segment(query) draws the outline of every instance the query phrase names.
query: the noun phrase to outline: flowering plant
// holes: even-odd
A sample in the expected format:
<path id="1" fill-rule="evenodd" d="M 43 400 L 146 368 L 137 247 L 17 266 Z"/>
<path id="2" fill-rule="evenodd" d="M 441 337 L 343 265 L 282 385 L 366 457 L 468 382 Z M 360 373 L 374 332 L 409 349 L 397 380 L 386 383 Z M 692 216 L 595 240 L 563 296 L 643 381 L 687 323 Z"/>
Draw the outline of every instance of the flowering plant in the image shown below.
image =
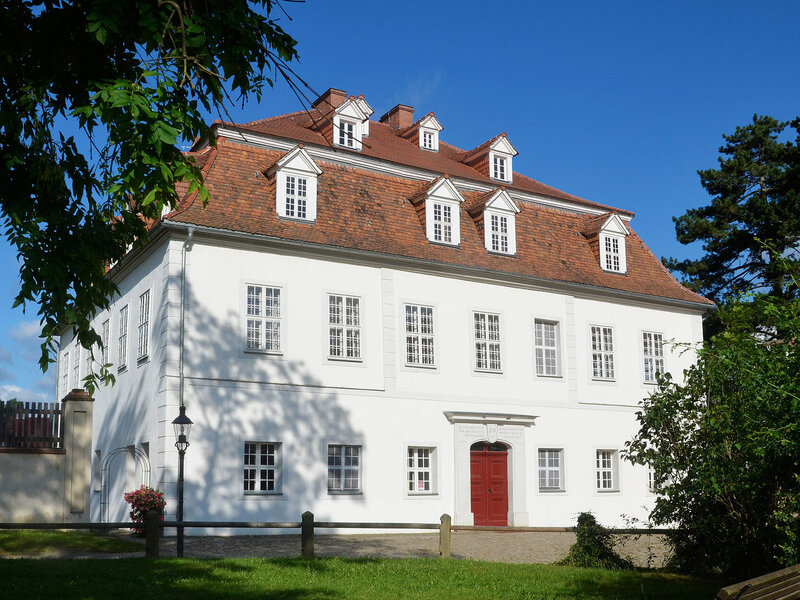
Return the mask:
<path id="1" fill-rule="evenodd" d="M 148 511 L 155 510 L 159 515 L 159 520 L 164 520 L 164 509 L 166 505 L 163 494 L 160 490 L 143 485 L 140 489 L 124 494 L 124 500 L 132 506 L 129 515 L 132 521 L 139 525 L 134 529 L 141 534 L 144 530 L 144 522 L 145 516 Z"/>

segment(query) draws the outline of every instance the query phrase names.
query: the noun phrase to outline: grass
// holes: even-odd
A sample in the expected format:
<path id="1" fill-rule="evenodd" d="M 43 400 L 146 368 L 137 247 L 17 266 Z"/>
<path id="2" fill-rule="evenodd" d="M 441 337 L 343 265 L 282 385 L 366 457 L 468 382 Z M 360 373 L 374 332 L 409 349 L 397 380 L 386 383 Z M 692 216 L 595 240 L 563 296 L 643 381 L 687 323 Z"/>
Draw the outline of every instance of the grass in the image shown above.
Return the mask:
<path id="1" fill-rule="evenodd" d="M 3 582 L 3 596 L 9 598 L 81 600 L 163 598 L 174 600 L 253 600 L 260 599 L 309 600 L 349 599 L 468 600 L 472 599 L 603 600 L 709 600 L 723 584 L 719 582 L 657 572 L 615 571 L 541 565 L 528 565 L 433 559 L 353 559 L 327 558 L 310 561 L 301 559 L 229 559 L 225 560 L 169 559 L 149 560 L 136 558 L 123 560 L 0 560 L 0 578 Z"/>
<path id="2" fill-rule="evenodd" d="M 143 545 L 132 541 L 85 531 L 24 530 L 23 530 L 0 531 L 0 558 L 4 555 L 31 555 L 36 556 L 56 552 L 90 552 L 107 553 L 144 552 Z"/>

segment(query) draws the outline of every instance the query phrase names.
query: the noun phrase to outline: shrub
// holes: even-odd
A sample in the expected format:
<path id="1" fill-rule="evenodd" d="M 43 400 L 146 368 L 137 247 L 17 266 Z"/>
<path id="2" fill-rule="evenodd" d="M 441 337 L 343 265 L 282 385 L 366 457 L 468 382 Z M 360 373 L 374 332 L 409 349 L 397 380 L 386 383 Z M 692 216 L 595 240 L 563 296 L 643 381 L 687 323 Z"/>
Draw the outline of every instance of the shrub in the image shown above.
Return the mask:
<path id="1" fill-rule="evenodd" d="M 141 534 L 144 530 L 144 519 L 148 511 L 155 510 L 159 515 L 159 520 L 163 521 L 166 502 L 160 490 L 143 485 L 140 489 L 129 492 L 124 495 L 124 500 L 132 506 L 129 515 L 132 521 L 138 524 L 134 529 Z"/>
<path id="2" fill-rule="evenodd" d="M 619 556 L 614 549 L 614 544 L 611 534 L 597 522 L 596 518 L 589 512 L 584 512 L 579 514 L 577 521 L 576 536 L 576 543 L 571 546 L 567 556 L 555 564 L 566 566 L 613 569 L 633 569 L 633 563 Z"/>

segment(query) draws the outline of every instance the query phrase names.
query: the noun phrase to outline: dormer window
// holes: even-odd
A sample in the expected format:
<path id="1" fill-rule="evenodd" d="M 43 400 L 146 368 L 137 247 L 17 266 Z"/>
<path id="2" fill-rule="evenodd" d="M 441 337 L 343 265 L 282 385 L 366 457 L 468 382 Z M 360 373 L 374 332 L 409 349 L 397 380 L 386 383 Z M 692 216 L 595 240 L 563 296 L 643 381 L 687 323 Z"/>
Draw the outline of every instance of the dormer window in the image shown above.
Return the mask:
<path id="1" fill-rule="evenodd" d="M 444 129 L 433 113 L 429 113 L 417 122 L 406 128 L 401 135 L 406 138 L 413 141 L 417 141 L 420 148 L 424 150 L 435 152 L 439 152 L 439 133 Z"/>
<path id="2" fill-rule="evenodd" d="M 277 162 L 274 166 L 267 171 L 267 177 L 276 177 L 276 212 L 281 217 L 300 221 L 315 222 L 317 212 L 317 178 L 322 172 L 305 150 L 302 145 L 298 145 Z"/>
<path id="3" fill-rule="evenodd" d="M 483 228 L 485 249 L 489 252 L 499 254 L 516 255 L 516 236 L 515 219 L 520 210 L 504 188 L 500 188 L 472 199 L 466 206 L 466 210 L 473 218 L 478 229 Z"/>
<path id="4" fill-rule="evenodd" d="M 583 231 L 600 264 L 601 269 L 606 272 L 623 274 L 627 273 L 626 237 L 630 232 L 621 217 L 616 214 L 606 213 L 588 221 Z"/>
<path id="5" fill-rule="evenodd" d="M 450 180 L 446 174 L 432 183 L 409 199 L 417 208 L 417 213 L 423 223 L 427 239 L 432 243 L 456 246 L 460 245 L 460 204 L 465 200 Z"/>
<path id="6" fill-rule="evenodd" d="M 422 148 L 429 150 L 434 150 L 434 133 L 430 131 L 422 131 Z"/>
<path id="7" fill-rule="evenodd" d="M 518 153 L 505 134 L 503 133 L 468 152 L 461 158 L 461 162 L 472 167 L 484 175 L 496 181 L 512 184 L 513 176 L 512 160 Z"/>
<path id="8" fill-rule="evenodd" d="M 620 238 L 604 235 L 604 251 L 605 264 L 604 269 L 618 272 L 622 271 L 621 264 Z"/>
<path id="9" fill-rule="evenodd" d="M 369 136 L 369 118 L 373 111 L 361 95 L 357 98 L 351 96 L 350 98 L 335 108 L 333 116 L 333 141 L 335 145 L 346 148 L 360 151 L 362 147 L 362 139 Z"/>

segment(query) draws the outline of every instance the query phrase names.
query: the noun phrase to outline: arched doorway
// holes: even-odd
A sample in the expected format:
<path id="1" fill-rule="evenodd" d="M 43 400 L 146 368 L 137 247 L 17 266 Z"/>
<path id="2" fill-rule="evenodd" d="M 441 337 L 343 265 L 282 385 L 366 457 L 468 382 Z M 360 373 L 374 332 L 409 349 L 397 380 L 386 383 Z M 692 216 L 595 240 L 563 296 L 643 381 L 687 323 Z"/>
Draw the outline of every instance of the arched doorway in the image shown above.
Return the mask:
<path id="1" fill-rule="evenodd" d="M 127 446 L 118 448 L 110 452 L 102 461 L 101 482 L 101 522 L 109 522 L 109 498 L 111 465 L 116 458 L 127 453 L 139 468 L 134 470 L 134 475 L 139 472 L 140 480 L 140 484 L 134 485 L 132 489 L 125 489 L 126 492 L 139 487 L 139 485 L 150 486 L 150 462 L 148 453 L 145 449 L 134 446 Z"/>
<path id="2" fill-rule="evenodd" d="M 485 440 L 471 444 L 470 454 L 471 510 L 474 516 L 474 526 L 508 526 L 508 446 L 500 442 L 490 443 Z"/>

